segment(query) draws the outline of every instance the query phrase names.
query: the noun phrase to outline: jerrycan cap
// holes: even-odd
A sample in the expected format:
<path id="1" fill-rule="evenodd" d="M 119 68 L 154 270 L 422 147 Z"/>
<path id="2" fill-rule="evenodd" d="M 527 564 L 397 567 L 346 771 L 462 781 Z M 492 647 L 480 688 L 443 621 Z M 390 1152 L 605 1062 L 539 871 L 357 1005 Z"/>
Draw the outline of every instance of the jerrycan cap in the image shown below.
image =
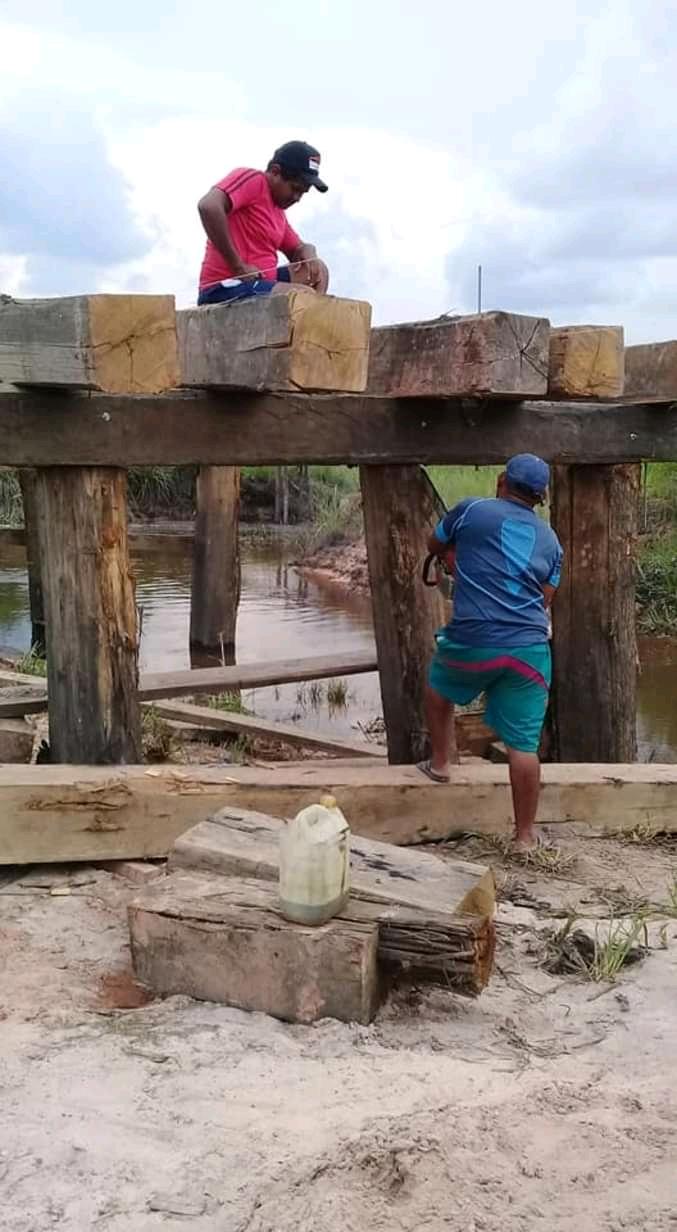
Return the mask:
<path id="1" fill-rule="evenodd" d="M 330 794 L 324 794 L 320 799 L 320 805 L 328 809 L 334 809 L 338 806 L 335 797 Z"/>

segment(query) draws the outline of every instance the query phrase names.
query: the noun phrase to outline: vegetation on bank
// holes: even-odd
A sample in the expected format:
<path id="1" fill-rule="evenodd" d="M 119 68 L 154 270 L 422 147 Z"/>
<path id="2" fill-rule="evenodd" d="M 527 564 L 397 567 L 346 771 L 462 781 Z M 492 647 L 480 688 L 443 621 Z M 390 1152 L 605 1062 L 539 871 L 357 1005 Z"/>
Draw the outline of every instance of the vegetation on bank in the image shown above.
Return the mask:
<path id="1" fill-rule="evenodd" d="M 249 467 L 242 470 L 242 520 L 271 523 L 280 511 L 280 484 L 284 484 L 284 506 L 290 523 L 300 524 L 298 533 L 299 553 L 308 556 L 317 550 L 353 542 L 362 535 L 362 524 L 358 468 L 349 466 L 319 467 Z M 643 475 L 638 562 L 638 628 L 645 634 L 677 634 L 677 463 L 645 465 Z M 154 467 L 129 469 L 129 503 L 132 518 L 142 520 L 146 518 L 189 519 L 194 513 L 195 467 Z M 428 474 L 447 508 L 465 496 L 493 495 L 499 467 L 439 466 L 428 468 Z M 16 471 L 0 468 L 0 524 L 20 527 L 23 517 L 20 487 Z"/>

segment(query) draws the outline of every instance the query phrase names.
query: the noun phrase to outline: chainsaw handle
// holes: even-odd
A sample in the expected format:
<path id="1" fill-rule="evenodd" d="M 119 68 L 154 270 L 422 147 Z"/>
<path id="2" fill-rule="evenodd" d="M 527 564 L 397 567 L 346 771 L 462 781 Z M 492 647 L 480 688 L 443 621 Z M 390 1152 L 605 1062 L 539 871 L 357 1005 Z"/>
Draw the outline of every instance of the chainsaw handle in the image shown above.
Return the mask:
<path id="1" fill-rule="evenodd" d="M 438 557 L 432 553 L 427 555 L 424 561 L 422 571 L 422 581 L 425 586 L 432 588 L 437 587 L 439 579 L 436 575 L 433 581 L 430 576 L 433 564 L 437 565 Z"/>

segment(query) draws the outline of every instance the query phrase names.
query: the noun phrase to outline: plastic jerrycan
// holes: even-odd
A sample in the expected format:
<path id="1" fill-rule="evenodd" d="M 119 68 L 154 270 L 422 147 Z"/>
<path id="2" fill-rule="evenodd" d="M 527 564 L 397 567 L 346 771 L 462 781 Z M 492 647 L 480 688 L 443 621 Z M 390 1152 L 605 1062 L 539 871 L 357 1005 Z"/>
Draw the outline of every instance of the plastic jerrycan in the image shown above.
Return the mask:
<path id="1" fill-rule="evenodd" d="M 342 910 L 349 896 L 350 829 L 333 796 L 323 796 L 319 804 L 314 804 L 301 810 L 295 818 L 287 823 L 280 835 L 279 892 L 281 912 L 291 921 L 308 925 L 321 925 Z"/>

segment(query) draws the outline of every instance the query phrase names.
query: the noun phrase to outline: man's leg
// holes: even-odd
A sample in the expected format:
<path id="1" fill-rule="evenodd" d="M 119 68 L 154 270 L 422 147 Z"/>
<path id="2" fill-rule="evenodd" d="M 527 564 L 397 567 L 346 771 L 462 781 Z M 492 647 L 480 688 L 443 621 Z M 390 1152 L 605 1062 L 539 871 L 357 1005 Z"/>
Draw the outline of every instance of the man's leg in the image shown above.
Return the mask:
<path id="1" fill-rule="evenodd" d="M 431 686 L 427 684 L 425 696 L 425 710 L 431 744 L 431 757 L 430 766 L 434 773 L 440 776 L 449 776 L 449 753 L 451 742 L 454 718 L 454 705 L 434 690 Z"/>
<path id="2" fill-rule="evenodd" d="M 508 747 L 509 768 L 515 824 L 515 837 L 518 844 L 526 850 L 537 845 L 537 837 L 534 828 L 540 791 L 540 761 L 537 753 L 519 751 Z"/>

